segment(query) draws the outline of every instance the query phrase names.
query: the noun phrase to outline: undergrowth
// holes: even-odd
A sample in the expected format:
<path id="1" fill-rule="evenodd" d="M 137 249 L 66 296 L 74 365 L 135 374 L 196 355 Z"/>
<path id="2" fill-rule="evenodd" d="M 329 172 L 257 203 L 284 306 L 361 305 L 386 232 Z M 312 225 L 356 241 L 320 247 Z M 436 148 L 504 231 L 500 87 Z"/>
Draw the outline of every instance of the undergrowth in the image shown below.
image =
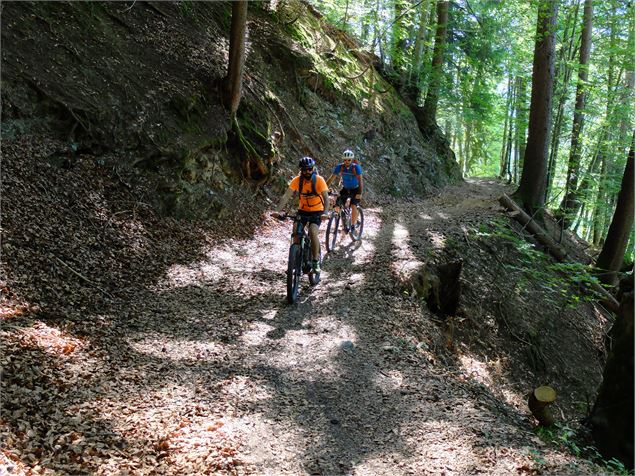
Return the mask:
<path id="1" fill-rule="evenodd" d="M 622 462 L 615 458 L 607 460 L 603 458 L 596 447 L 580 443 L 580 439 L 574 430 L 567 425 L 557 423 L 550 427 L 544 427 L 540 426 L 536 428 L 535 432 L 543 441 L 557 446 L 570 452 L 579 458 L 585 459 L 590 463 L 603 468 L 602 474 L 627 475 L 631 475 L 634 473 L 629 471 Z M 545 462 L 538 451 L 533 451 L 532 456 L 535 463 L 540 464 Z"/>
<path id="2" fill-rule="evenodd" d="M 513 231 L 504 220 L 497 220 L 488 225 L 482 225 L 476 233 L 476 238 L 489 240 L 498 239 L 513 247 L 517 254 L 517 259 L 515 263 L 504 265 L 507 269 L 519 273 L 521 277 L 516 283 L 517 291 L 523 291 L 533 284 L 538 286 L 550 294 L 554 294 L 563 299 L 566 305 L 573 308 L 583 302 L 596 301 L 604 297 L 592 289 L 592 285 L 599 285 L 597 278 L 592 274 L 590 266 L 575 262 L 557 262 Z"/>

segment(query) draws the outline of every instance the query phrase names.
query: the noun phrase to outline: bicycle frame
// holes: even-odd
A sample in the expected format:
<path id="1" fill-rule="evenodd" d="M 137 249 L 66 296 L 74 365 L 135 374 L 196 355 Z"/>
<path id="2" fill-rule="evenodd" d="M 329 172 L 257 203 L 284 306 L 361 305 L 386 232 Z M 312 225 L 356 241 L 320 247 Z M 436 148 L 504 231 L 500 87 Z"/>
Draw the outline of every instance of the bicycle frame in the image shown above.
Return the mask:
<path id="1" fill-rule="evenodd" d="M 286 218 L 294 219 L 290 242 L 288 267 L 287 270 L 287 301 L 292 304 L 296 302 L 299 294 L 299 283 L 302 274 L 308 274 L 310 285 L 316 285 L 319 281 L 320 277 L 320 273 L 313 270 L 311 260 L 311 239 L 310 235 L 306 229 L 307 224 L 302 224 L 301 219 L 299 215 L 287 215 Z"/>
<path id="2" fill-rule="evenodd" d="M 357 204 L 357 229 L 354 231 L 352 227 L 352 206 L 350 202 L 350 197 L 346 197 L 348 198 L 338 205 L 337 200 L 328 222 L 326 236 L 326 247 L 328 252 L 333 251 L 337 243 L 340 224 L 344 233 L 348 233 L 353 241 L 358 241 L 361 239 L 363 227 L 363 210 L 361 206 Z M 339 197 L 339 195 L 331 194 L 332 197 Z M 335 206 L 339 208 L 339 212 L 335 210 Z"/>

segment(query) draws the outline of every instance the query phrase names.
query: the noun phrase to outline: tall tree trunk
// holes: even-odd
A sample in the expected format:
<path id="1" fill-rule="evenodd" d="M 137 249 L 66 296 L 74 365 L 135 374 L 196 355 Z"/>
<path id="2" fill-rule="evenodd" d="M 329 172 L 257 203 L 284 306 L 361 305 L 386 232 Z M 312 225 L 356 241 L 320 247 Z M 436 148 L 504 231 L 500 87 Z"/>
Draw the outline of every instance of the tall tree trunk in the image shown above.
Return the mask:
<path id="1" fill-rule="evenodd" d="M 557 104 L 551 137 L 545 192 L 545 200 L 549 199 L 555 174 L 560 142 L 561 132 L 565 111 L 565 106 L 568 101 L 569 91 L 569 83 L 572 72 L 572 63 L 576 53 L 576 43 L 575 38 L 576 26 L 579 10 L 579 0 L 577 0 L 573 8 L 566 16 L 565 28 L 563 34 L 563 43 L 558 52 L 558 57 L 555 65 L 554 74 L 554 95 L 556 98 Z"/>
<path id="2" fill-rule="evenodd" d="M 526 81 L 522 76 L 517 76 L 517 88 L 518 92 L 517 99 L 517 104 L 515 116 L 516 121 L 515 128 L 515 144 L 516 157 L 513 177 L 513 182 L 518 184 L 519 173 L 523 166 L 524 162 L 524 157 L 526 145 L 526 132 L 527 128 Z"/>
<path id="3" fill-rule="evenodd" d="M 440 0 L 437 4 L 437 25 L 433 56 L 431 78 L 423 108 L 423 112 L 427 122 L 431 126 L 436 124 L 436 115 L 443 71 L 443 59 L 446 40 L 448 16 L 449 1 L 445 0 Z"/>
<path id="4" fill-rule="evenodd" d="M 507 151 L 508 135 L 510 134 L 509 129 L 509 125 L 511 121 L 512 95 L 512 76 L 511 71 L 508 70 L 507 93 L 507 97 L 505 109 L 505 115 L 503 135 L 501 146 L 499 173 L 499 178 L 503 178 L 507 171 L 508 167 L 506 149 Z"/>
<path id="5" fill-rule="evenodd" d="M 548 148 L 551 123 L 551 111 L 554 65 L 555 35 L 558 5 L 558 0 L 543 0 L 539 3 L 532 77 L 532 87 L 528 137 L 523 170 L 518 190 L 514 194 L 516 199 L 521 202 L 526 211 L 531 214 L 536 212 L 540 215 L 545 202 L 544 194 L 546 182 Z"/>
<path id="6" fill-rule="evenodd" d="M 464 171 L 463 169 L 464 176 L 469 176 L 469 164 L 471 163 L 472 147 L 472 137 L 473 123 L 472 119 L 469 119 L 466 126 L 465 146 L 464 161 Z"/>
<path id="7" fill-rule="evenodd" d="M 430 0 L 422 0 L 420 7 L 419 25 L 414 46 L 414 57 L 412 63 L 410 75 L 410 80 L 416 84 L 419 82 L 419 77 L 421 69 L 421 63 L 425 46 L 426 32 L 428 28 L 428 17 Z"/>
<path id="8" fill-rule="evenodd" d="M 633 378 L 634 372 L 634 322 L 633 275 L 620 282 L 620 305 L 617 318 L 609 333 L 611 346 L 608 350 L 608 355 L 603 374 L 603 380 L 589 420 L 596 445 L 605 459 L 617 458 L 629 469 L 633 468 L 634 462 L 633 458 L 634 442 L 633 432 L 634 408 Z"/>
<path id="9" fill-rule="evenodd" d="M 242 95 L 242 77 L 245 59 L 246 28 L 247 12 L 247 0 L 237 0 L 232 3 L 232 12 L 229 55 L 228 72 L 226 79 L 226 85 L 227 102 L 230 108 L 230 119 L 233 123 Z"/>
<path id="10" fill-rule="evenodd" d="M 634 170 L 635 140 L 635 130 L 633 130 L 633 137 L 629 154 L 623 177 L 616 208 L 609 229 L 604 245 L 596 262 L 596 267 L 603 271 L 600 277 L 601 281 L 608 284 L 614 284 L 616 277 L 616 273 L 622 266 L 624 255 L 633 223 L 633 215 L 635 211 L 634 192 L 634 186 L 633 181 L 635 177 Z"/>
<path id="11" fill-rule="evenodd" d="M 512 165 L 511 163 L 512 159 L 511 155 L 512 151 L 513 142 L 512 138 L 514 133 L 513 128 L 514 125 L 513 116 L 516 105 L 516 101 L 517 99 L 516 94 L 515 83 L 513 83 L 511 92 L 512 96 L 512 101 L 510 109 L 509 130 L 507 138 L 507 142 L 505 154 L 506 172 L 508 183 L 512 183 Z"/>
<path id="12" fill-rule="evenodd" d="M 568 228 L 573 220 L 570 214 L 573 204 L 579 200 L 578 193 L 578 179 L 580 171 L 581 150 L 580 139 L 584 124 L 584 111 L 586 103 L 586 95 L 588 76 L 588 67 L 591 45 L 591 36 L 593 11 L 592 0 L 585 0 L 579 61 L 578 80 L 576 90 L 576 100 L 574 112 L 570 151 L 565 189 L 565 194 L 561 203 L 559 213 L 563 220 L 563 227 Z"/>
<path id="13" fill-rule="evenodd" d="M 525 79 L 520 75 L 516 77 L 516 105 L 514 113 L 514 162 L 512 166 L 510 181 L 518 184 L 518 171 L 522 165 L 523 154 L 525 153 L 525 132 L 527 128 L 527 119 L 525 103 L 526 99 Z"/>
<path id="14" fill-rule="evenodd" d="M 406 1 L 404 0 L 393 0 L 394 12 L 394 21 L 391 30 L 391 50 L 390 54 L 392 66 L 394 70 L 400 77 L 400 84 L 404 85 L 404 65 L 406 54 L 406 47 L 407 39 L 404 30 L 404 13 Z"/>

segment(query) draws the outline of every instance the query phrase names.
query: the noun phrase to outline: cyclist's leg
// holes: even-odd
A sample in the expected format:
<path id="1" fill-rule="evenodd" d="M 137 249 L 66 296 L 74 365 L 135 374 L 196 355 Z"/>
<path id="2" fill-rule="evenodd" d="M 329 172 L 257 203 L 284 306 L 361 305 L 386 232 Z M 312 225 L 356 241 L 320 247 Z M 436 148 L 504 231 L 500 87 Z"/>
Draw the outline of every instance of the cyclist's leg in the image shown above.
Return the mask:
<path id="1" fill-rule="evenodd" d="M 354 197 L 359 193 L 359 188 L 357 188 L 352 191 L 350 198 L 351 202 L 351 222 L 354 227 L 357 222 L 358 214 L 357 209 L 357 205 L 360 201 Z"/>
<path id="2" fill-rule="evenodd" d="M 340 207 L 343 206 L 346 200 L 345 196 L 341 195 L 343 194 L 345 189 L 343 187 L 340 191 L 340 193 L 337 198 L 335 204 L 335 212 L 338 213 L 340 212 Z"/>
<path id="3" fill-rule="evenodd" d="M 311 238 L 311 245 L 312 257 L 314 261 L 319 260 L 320 256 L 320 252 L 319 229 L 319 225 L 314 222 L 310 222 L 309 227 L 309 234 Z"/>

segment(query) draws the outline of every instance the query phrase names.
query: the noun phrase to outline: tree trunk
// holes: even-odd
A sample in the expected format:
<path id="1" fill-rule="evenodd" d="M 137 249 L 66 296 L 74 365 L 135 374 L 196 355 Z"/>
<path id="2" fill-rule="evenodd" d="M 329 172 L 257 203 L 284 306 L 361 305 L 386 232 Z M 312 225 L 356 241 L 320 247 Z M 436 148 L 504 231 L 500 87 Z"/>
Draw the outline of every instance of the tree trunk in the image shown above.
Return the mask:
<path id="1" fill-rule="evenodd" d="M 437 25 L 433 55 L 431 77 L 423 108 L 424 117 L 430 127 L 436 124 L 436 116 L 442 76 L 443 70 L 443 58 L 444 54 L 447 30 L 449 1 L 442 0 L 437 3 Z"/>
<path id="2" fill-rule="evenodd" d="M 612 347 L 609 351 L 603 375 L 603 380 L 589 420 L 596 445 L 605 459 L 617 458 L 629 469 L 633 468 L 634 441 L 633 437 L 634 403 L 633 391 L 634 383 L 634 368 L 633 273 L 620 283 L 620 292 L 621 296 L 619 314 L 609 333 L 610 340 Z"/>
<path id="3" fill-rule="evenodd" d="M 576 90 L 576 100 L 574 112 L 570 151 L 565 189 L 565 194 L 561 203 L 559 213 L 563 221 L 563 227 L 568 228 L 572 222 L 570 212 L 573 204 L 579 200 L 578 193 L 578 178 L 580 171 L 581 150 L 580 139 L 584 124 L 584 111 L 586 103 L 586 94 L 588 75 L 588 67 L 591 45 L 591 34 L 593 9 L 592 0 L 585 0 L 579 61 L 578 80 Z"/>
<path id="4" fill-rule="evenodd" d="M 575 26 L 577 22 L 579 10 L 579 0 L 577 0 L 572 10 L 566 17 L 566 22 L 563 34 L 563 43 L 559 51 L 554 71 L 554 96 L 557 97 L 557 104 L 551 139 L 545 191 L 545 200 L 549 199 L 555 174 L 560 142 L 561 131 L 565 112 L 565 107 L 568 100 L 569 92 L 569 83 L 572 72 L 572 63 L 576 53 L 575 40 Z"/>
<path id="5" fill-rule="evenodd" d="M 515 118 L 515 156 L 516 154 L 513 175 L 513 182 L 518 183 L 519 172 L 523 167 L 526 142 L 527 116 L 526 97 L 526 81 L 520 75 L 517 78 L 517 100 Z"/>
<path id="6" fill-rule="evenodd" d="M 508 128 L 511 121 L 512 93 L 511 95 L 512 87 L 512 76 L 511 71 L 508 71 L 507 97 L 505 111 L 505 116 L 503 134 L 500 157 L 499 178 L 502 179 L 505 175 L 508 167 L 506 150 L 507 148 L 508 136 L 509 132 Z"/>
<path id="7" fill-rule="evenodd" d="M 410 78 L 413 83 L 418 84 L 421 67 L 421 61 L 425 47 L 426 32 L 428 27 L 428 17 L 430 0 L 422 0 L 420 7 L 420 18 L 418 30 L 414 47 L 414 57 L 412 62 Z"/>
<path id="8" fill-rule="evenodd" d="M 532 87 L 528 137 L 523 170 L 518 190 L 515 195 L 525 209 L 531 214 L 537 211 L 540 215 L 545 202 L 544 196 L 546 181 L 548 149 L 551 120 L 551 112 L 555 42 L 555 35 L 558 4 L 558 0 L 542 0 L 539 5 L 534 55 L 532 79 Z"/>
<path id="9" fill-rule="evenodd" d="M 633 223 L 633 215 L 635 211 L 634 200 L 634 186 L 633 181 L 635 177 L 634 168 L 635 130 L 634 129 L 632 143 L 624 173 L 616 207 L 603 248 L 596 262 L 596 267 L 605 272 L 600 275 L 600 281 L 609 284 L 613 284 L 616 279 L 616 274 L 620 269 L 622 265 L 626 248 Z"/>
<path id="10" fill-rule="evenodd" d="M 230 108 L 230 119 L 233 124 L 242 94 L 242 80 L 245 58 L 247 7 L 248 2 L 245 0 L 232 1 L 232 12 L 229 55 L 228 73 L 225 79 L 226 83 L 226 98 Z"/>
<path id="11" fill-rule="evenodd" d="M 595 245 L 601 245 L 601 241 L 604 227 L 607 219 L 608 209 L 610 205 L 605 201 L 607 184 L 607 158 L 606 151 L 602 150 L 600 157 L 600 167 L 598 181 L 598 187 L 595 201 L 595 206 L 591 224 L 593 233 L 592 234 L 592 243 Z"/>

